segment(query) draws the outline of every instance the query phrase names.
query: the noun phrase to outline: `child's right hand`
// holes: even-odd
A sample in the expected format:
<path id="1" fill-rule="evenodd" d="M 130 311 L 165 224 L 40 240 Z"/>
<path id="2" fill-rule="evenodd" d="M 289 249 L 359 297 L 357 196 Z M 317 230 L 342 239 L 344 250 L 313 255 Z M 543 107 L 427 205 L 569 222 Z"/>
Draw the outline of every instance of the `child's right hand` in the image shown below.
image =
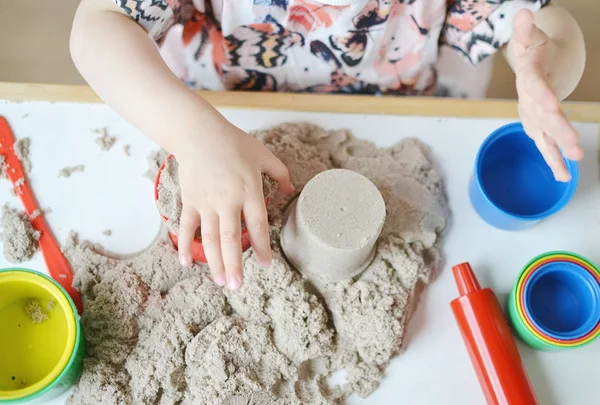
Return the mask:
<path id="1" fill-rule="evenodd" d="M 201 226 L 202 243 L 213 279 L 220 286 L 226 285 L 233 290 L 239 288 L 242 282 L 241 215 L 251 238 L 251 243 L 260 265 L 267 267 L 271 260 L 268 220 L 262 187 L 262 172 L 279 183 L 282 191 L 290 193 L 294 191 L 287 168 L 260 142 L 219 116 L 211 123 L 179 139 L 173 151 L 179 165 L 179 179 L 181 188 L 183 207 L 178 238 L 179 259 L 182 265 L 189 266 L 192 260 L 192 244 L 197 228 Z"/>
<path id="2" fill-rule="evenodd" d="M 144 30 L 118 6 L 111 1 L 83 0 L 79 5 L 74 22 L 71 39 L 71 51 L 77 67 L 86 80 L 103 100 L 144 133 L 175 155 L 179 164 L 180 185 L 182 189 L 183 207 L 178 244 L 181 264 L 190 265 L 192 258 L 192 243 L 197 227 L 201 224 L 204 250 L 215 282 L 220 285 L 228 284 L 233 290 L 242 284 L 241 244 L 241 219 L 243 215 L 259 264 L 266 266 L 270 263 L 271 255 L 266 208 L 262 188 L 262 172 L 279 182 L 281 191 L 289 192 L 293 191 L 287 168 L 262 144 L 228 122 L 207 102 L 185 86 L 170 70 L 161 57 L 155 45 Z M 124 67 L 136 74 L 123 74 Z"/>

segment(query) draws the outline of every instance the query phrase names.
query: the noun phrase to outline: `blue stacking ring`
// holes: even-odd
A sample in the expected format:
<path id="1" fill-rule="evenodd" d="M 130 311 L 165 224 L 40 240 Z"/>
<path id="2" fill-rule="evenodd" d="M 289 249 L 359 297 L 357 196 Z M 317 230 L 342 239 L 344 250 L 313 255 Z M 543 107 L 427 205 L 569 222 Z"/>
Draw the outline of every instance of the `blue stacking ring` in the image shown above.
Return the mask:
<path id="1" fill-rule="evenodd" d="M 535 326 L 549 336 L 555 339 L 568 340 L 578 339 L 592 331 L 600 321 L 600 286 L 596 278 L 585 269 L 577 264 L 568 262 L 550 262 L 540 267 L 531 277 L 524 286 L 524 307 Z"/>

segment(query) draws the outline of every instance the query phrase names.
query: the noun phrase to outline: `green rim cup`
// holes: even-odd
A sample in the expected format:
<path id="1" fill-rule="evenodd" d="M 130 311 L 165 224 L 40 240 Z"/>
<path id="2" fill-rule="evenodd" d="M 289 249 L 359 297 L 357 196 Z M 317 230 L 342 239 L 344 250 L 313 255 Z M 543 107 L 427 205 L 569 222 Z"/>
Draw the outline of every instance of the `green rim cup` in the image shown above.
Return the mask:
<path id="1" fill-rule="evenodd" d="M 544 339 L 533 332 L 531 327 L 526 324 L 522 315 L 519 311 L 517 294 L 520 285 L 525 273 L 529 274 L 532 270 L 531 276 L 539 271 L 543 272 L 546 265 L 553 263 L 565 263 L 565 265 L 573 266 L 570 261 L 577 261 L 582 263 L 590 269 L 589 272 L 595 274 L 589 277 L 598 277 L 600 271 L 590 261 L 583 257 L 570 252 L 560 251 L 553 251 L 535 257 L 523 267 L 515 284 L 512 289 L 508 299 L 507 311 L 514 330 L 521 340 L 529 346 L 538 350 L 553 351 L 566 350 L 584 346 L 594 341 L 597 336 L 597 332 L 588 338 L 585 336 L 578 337 L 577 341 L 568 340 L 553 342 L 551 338 L 544 332 L 536 332 L 542 334 Z M 523 280 L 524 284 L 522 288 L 527 288 L 527 280 Z M 532 268 L 535 264 L 536 268 Z"/>
<path id="2" fill-rule="evenodd" d="M 16 366 L 0 366 L 0 378 L 7 380 L 0 382 L 0 404 L 23 404 L 34 400 L 38 403 L 49 401 L 61 395 L 77 382 L 82 370 L 85 353 L 85 342 L 78 312 L 72 299 L 59 284 L 46 275 L 33 270 L 17 268 L 0 269 L 0 344 L 10 344 L 17 347 L 13 352 L 4 351 L 4 356 L 12 359 L 6 361 L 5 365 L 12 361 Z M 47 318 L 37 323 L 28 314 L 25 304 L 34 300 L 37 304 L 47 301 Z M 36 358 L 43 366 L 34 371 L 35 367 L 27 366 L 18 363 L 23 351 L 33 350 L 31 357 L 23 356 L 23 362 L 36 364 Z M 13 374 L 23 374 L 19 381 Z M 27 384 L 28 376 L 36 382 Z M 48 330 L 60 332 L 52 334 Z M 58 340 L 50 340 L 52 335 Z M 44 332 L 44 338 L 38 337 Z"/>

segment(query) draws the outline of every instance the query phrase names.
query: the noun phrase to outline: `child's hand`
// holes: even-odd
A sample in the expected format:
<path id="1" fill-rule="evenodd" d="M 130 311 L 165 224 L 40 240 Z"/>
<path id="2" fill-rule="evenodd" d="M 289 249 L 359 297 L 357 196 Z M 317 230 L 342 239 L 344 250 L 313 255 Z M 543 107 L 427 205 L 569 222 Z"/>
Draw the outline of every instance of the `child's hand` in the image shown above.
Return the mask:
<path id="1" fill-rule="evenodd" d="M 268 221 L 263 193 L 261 176 L 263 172 L 279 183 L 282 191 L 291 193 L 293 189 L 286 166 L 257 140 L 220 117 L 215 122 L 207 125 L 178 143 L 179 149 L 173 151 L 179 164 L 179 177 L 182 194 L 183 207 L 178 238 L 179 257 L 183 266 L 191 265 L 192 244 L 197 228 L 201 226 L 202 243 L 214 281 L 221 286 L 227 284 L 230 289 L 238 289 L 242 283 L 241 220 L 243 215 L 258 262 L 265 267 L 270 264 L 271 256 Z"/>
<path id="2" fill-rule="evenodd" d="M 519 99 L 518 110 L 523 125 L 526 132 L 534 141 L 553 172 L 557 181 L 570 181 L 570 176 L 566 168 L 561 153 L 561 149 L 565 157 L 572 160 L 581 160 L 583 156 L 583 150 L 579 144 L 578 134 L 560 108 L 560 101 L 550 84 L 550 77 L 547 69 L 552 46 L 547 35 L 533 23 L 533 14 L 528 10 L 521 10 L 515 17 L 513 22 L 512 55 Z"/>

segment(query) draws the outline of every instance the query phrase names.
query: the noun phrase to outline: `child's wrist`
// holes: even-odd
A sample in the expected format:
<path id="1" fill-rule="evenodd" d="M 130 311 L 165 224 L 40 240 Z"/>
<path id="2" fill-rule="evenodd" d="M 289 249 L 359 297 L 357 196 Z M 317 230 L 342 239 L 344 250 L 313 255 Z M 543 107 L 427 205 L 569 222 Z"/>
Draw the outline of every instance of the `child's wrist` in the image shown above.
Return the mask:
<path id="1" fill-rule="evenodd" d="M 163 147 L 170 152 L 175 154 L 185 152 L 190 142 L 197 142 L 199 138 L 207 138 L 223 132 L 223 131 L 229 123 L 214 107 L 198 96 L 194 94 L 195 100 L 187 100 L 177 108 L 177 113 L 166 119 L 171 124 L 168 134 L 162 134 L 163 142 L 160 142 Z"/>

